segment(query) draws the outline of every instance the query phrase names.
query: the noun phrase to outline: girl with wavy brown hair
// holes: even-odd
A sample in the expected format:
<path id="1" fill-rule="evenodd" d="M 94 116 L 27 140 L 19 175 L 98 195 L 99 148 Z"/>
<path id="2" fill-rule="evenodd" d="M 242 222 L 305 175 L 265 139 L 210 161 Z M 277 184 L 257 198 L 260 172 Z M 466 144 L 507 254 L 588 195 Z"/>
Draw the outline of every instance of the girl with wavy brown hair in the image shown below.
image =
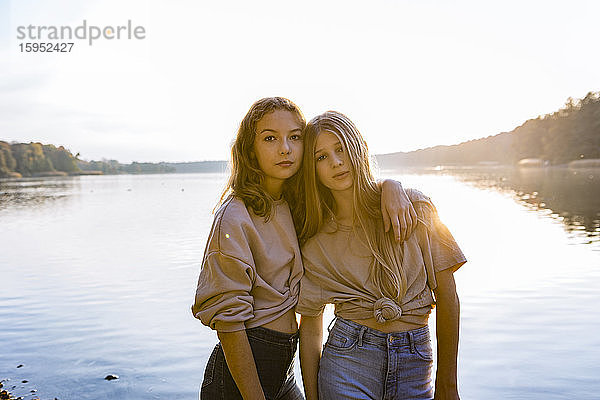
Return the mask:
<path id="1" fill-rule="evenodd" d="M 417 227 L 408 239 L 399 244 L 385 230 L 381 221 L 380 190 L 371 172 L 367 145 L 355 125 L 344 114 L 330 111 L 311 119 L 304 132 L 303 176 L 306 194 L 304 223 L 299 236 L 302 250 L 304 269 L 296 312 L 302 315 L 300 326 L 300 360 L 307 399 L 433 399 L 434 391 L 431 382 L 432 352 L 427 319 L 433 307 L 437 305 L 436 320 L 438 347 L 435 399 L 458 399 L 456 368 L 458 344 L 459 306 L 453 274 L 466 260 L 448 229 L 441 223 L 430 199 L 417 190 L 406 190 L 417 211 Z M 321 354 L 323 308 L 327 304 L 334 304 L 336 319 Z"/>

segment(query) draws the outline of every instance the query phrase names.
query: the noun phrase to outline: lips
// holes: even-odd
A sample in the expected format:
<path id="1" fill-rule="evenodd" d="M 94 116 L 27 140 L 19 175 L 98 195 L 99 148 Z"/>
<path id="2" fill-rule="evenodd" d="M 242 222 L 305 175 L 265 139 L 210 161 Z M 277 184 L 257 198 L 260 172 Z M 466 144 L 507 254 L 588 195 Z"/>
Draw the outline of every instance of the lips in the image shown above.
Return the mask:
<path id="1" fill-rule="evenodd" d="M 333 178 L 334 179 L 340 180 L 345 178 L 349 173 L 349 171 L 342 171 L 344 172 L 340 172 L 334 175 Z"/>
<path id="2" fill-rule="evenodd" d="M 292 165 L 293 165 L 293 161 L 288 160 L 284 160 L 276 164 L 282 167 L 288 167 Z"/>

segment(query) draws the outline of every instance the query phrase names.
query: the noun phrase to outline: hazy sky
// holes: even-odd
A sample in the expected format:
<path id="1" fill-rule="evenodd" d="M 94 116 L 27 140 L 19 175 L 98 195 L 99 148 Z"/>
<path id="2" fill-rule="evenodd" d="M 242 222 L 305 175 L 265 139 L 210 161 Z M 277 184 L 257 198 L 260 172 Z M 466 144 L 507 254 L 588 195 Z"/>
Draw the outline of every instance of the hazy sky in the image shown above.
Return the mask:
<path id="1" fill-rule="evenodd" d="M 256 98 L 277 95 L 288 97 L 300 106 L 308 118 L 331 108 L 345 113 L 357 124 L 374 153 L 405 151 L 441 144 L 453 144 L 510 130 L 527 120 L 559 109 L 569 96 L 581 98 L 589 91 L 600 91 L 600 56 L 597 31 L 600 1 L 416 1 L 222 1 L 160 1 L 0 0 L 0 140 L 49 143 L 65 146 L 85 159 L 111 158 L 121 161 L 188 161 L 229 158 L 229 145 L 244 114 Z M 96 40 L 91 46 L 84 40 L 76 40 L 71 53 L 21 53 L 19 45 L 28 42 L 17 38 L 17 26 L 81 26 L 83 21 L 98 27 L 126 25 L 128 20 L 145 29 L 145 39 Z"/>

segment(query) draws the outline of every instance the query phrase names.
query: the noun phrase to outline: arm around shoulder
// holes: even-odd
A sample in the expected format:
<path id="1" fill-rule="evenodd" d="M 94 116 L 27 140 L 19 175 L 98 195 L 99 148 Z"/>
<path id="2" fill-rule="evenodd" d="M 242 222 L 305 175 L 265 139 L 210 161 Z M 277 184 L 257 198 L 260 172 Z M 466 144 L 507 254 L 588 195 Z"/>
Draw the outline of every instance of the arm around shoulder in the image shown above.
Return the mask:
<path id="1" fill-rule="evenodd" d="M 407 194 L 403 188 L 400 182 L 391 179 L 387 179 L 380 183 L 381 193 L 381 208 L 385 231 L 388 232 L 391 224 L 396 240 L 401 241 L 408 239 L 415 228 L 417 223 L 417 215 L 413 206 Z"/>

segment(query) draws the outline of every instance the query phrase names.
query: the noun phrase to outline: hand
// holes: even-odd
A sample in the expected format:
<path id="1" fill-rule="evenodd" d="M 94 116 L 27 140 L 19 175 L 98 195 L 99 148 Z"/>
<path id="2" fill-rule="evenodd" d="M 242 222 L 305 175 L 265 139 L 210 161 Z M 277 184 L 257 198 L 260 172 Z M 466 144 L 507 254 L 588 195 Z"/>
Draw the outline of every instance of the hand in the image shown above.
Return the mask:
<path id="1" fill-rule="evenodd" d="M 231 332 L 224 332 L 218 331 L 217 334 L 221 343 L 227 364 L 231 374 L 244 400 L 265 400 L 265 396 L 262 388 L 251 348 L 248 339 L 246 330 Z"/>
<path id="2" fill-rule="evenodd" d="M 441 383 L 437 378 L 435 384 L 434 400 L 460 400 L 456 384 L 455 383 L 445 384 Z"/>
<path id="3" fill-rule="evenodd" d="M 389 231 L 390 225 L 393 227 L 394 235 L 397 241 L 401 242 L 407 239 L 411 235 L 417 224 L 417 215 L 412 204 L 400 183 L 394 180 L 388 179 L 382 182 L 381 199 L 381 207 L 383 218 L 385 232 Z"/>

